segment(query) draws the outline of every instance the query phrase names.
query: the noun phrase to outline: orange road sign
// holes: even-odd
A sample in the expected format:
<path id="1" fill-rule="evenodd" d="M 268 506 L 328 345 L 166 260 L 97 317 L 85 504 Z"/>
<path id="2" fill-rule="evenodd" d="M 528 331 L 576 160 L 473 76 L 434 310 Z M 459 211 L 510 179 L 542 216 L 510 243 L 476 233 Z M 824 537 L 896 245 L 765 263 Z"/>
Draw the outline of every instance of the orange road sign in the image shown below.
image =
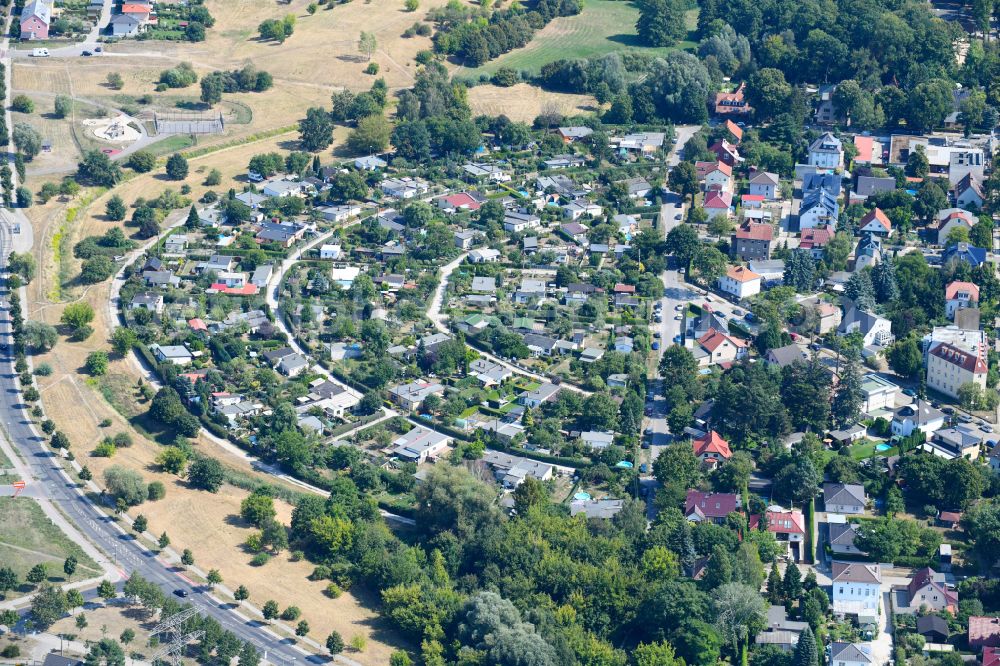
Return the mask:
<path id="1" fill-rule="evenodd" d="M 17 497 L 20 492 L 22 492 L 26 485 L 26 481 L 20 480 L 22 481 L 17 481 L 12 484 L 15 489 L 15 493 L 14 493 L 13 497 Z"/>

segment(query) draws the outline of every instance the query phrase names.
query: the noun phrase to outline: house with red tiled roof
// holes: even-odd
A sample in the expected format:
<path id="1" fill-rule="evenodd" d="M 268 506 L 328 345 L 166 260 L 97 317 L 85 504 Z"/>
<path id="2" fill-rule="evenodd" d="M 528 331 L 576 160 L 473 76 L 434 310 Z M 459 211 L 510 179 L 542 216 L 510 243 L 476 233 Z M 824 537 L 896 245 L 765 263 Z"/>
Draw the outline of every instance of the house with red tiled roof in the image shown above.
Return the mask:
<path id="1" fill-rule="evenodd" d="M 947 285 L 945 294 L 946 304 L 946 314 L 949 320 L 954 320 L 955 312 L 960 309 L 974 307 L 978 307 L 980 293 L 978 285 L 971 282 L 957 281 L 953 281 Z"/>
<path id="2" fill-rule="evenodd" d="M 712 107 L 715 115 L 722 116 L 748 116 L 753 110 L 745 98 L 745 83 L 741 83 L 735 92 L 720 92 L 715 95 Z"/>
<path id="3" fill-rule="evenodd" d="M 802 231 L 800 239 L 799 248 L 810 251 L 814 259 L 819 259 L 823 257 L 825 247 L 833 237 L 835 233 L 833 227 L 827 225 L 806 229 Z"/>
<path id="4" fill-rule="evenodd" d="M 728 442 L 721 437 L 716 431 L 712 430 L 701 437 L 692 441 L 692 445 L 694 454 L 704 464 L 713 468 L 718 466 L 727 460 L 731 458 L 732 454 Z"/>
<path id="5" fill-rule="evenodd" d="M 775 505 L 768 508 L 764 515 L 764 525 L 762 526 L 760 514 L 750 515 L 749 526 L 750 530 L 765 529 L 774 534 L 778 541 L 797 544 L 803 542 L 806 530 L 804 517 L 801 511 L 793 509 L 787 510 Z"/>
<path id="6" fill-rule="evenodd" d="M 741 159 L 737 147 L 725 139 L 721 139 L 708 147 L 708 150 L 715 154 L 719 161 L 731 167 L 739 163 Z"/>
<path id="7" fill-rule="evenodd" d="M 957 228 L 964 228 L 969 231 L 978 220 L 972 213 L 961 208 L 950 208 L 938 212 L 937 217 L 937 245 L 946 245 L 950 233 Z"/>
<path id="8" fill-rule="evenodd" d="M 741 499 L 739 495 L 734 493 L 714 493 L 695 490 L 689 490 L 686 497 L 685 510 L 684 514 L 686 519 L 691 522 L 698 522 L 709 521 L 719 524 L 723 524 L 729 514 L 739 511 L 741 504 Z"/>
<path id="9" fill-rule="evenodd" d="M 714 190 L 706 193 L 705 200 L 703 206 L 709 220 L 719 217 L 729 217 L 732 212 L 732 194 L 727 191 L 720 191 Z"/>
<path id="10" fill-rule="evenodd" d="M 874 138 L 870 136 L 856 135 L 853 140 L 854 145 L 857 151 L 854 161 L 857 164 L 871 164 L 873 161 Z"/>
<path id="11" fill-rule="evenodd" d="M 981 666 L 1000 666 L 1000 648 L 992 647 L 984 647 L 981 662 Z M 945 622 L 944 628 L 947 630 L 947 623 Z M 946 632 L 944 636 L 946 640 L 948 636 Z M 926 616 L 930 618 L 934 616 Z M 925 632 L 919 632 L 923 634 Z"/>
<path id="12" fill-rule="evenodd" d="M 700 347 L 699 362 L 703 365 L 726 364 L 745 358 L 748 354 L 748 343 L 744 340 L 732 336 L 728 333 L 715 329 L 711 329 L 697 340 Z"/>
<path id="13" fill-rule="evenodd" d="M 968 644 L 970 648 L 977 649 L 981 647 L 1000 647 L 1000 618 L 994 617 L 970 616 L 968 622 Z"/>
<path id="14" fill-rule="evenodd" d="M 226 283 L 220 282 L 218 283 L 213 283 L 207 292 L 211 294 L 211 290 L 227 295 L 246 296 L 256 295 L 260 289 L 256 285 L 248 283 L 229 287 Z"/>
<path id="15" fill-rule="evenodd" d="M 963 385 L 973 383 L 985 391 L 988 368 L 981 348 L 971 351 L 945 343 L 940 343 L 931 348 L 927 354 L 926 369 L 926 386 L 957 399 L 959 390 Z"/>
<path id="16" fill-rule="evenodd" d="M 948 586 L 943 575 L 928 567 L 925 567 L 916 571 L 905 588 L 908 604 L 905 608 L 897 608 L 895 612 L 910 613 L 915 613 L 924 609 L 932 613 L 947 611 L 953 614 L 957 614 L 959 597 L 956 590 Z"/>
<path id="17" fill-rule="evenodd" d="M 731 120 L 727 119 L 724 126 L 731 138 L 733 143 L 738 144 L 742 142 L 744 130 Z"/>
<path id="18" fill-rule="evenodd" d="M 880 208 L 876 207 L 863 216 L 859 222 L 859 233 L 869 233 L 884 237 L 889 235 L 891 231 L 891 222 L 884 212 Z"/>
<path id="19" fill-rule="evenodd" d="M 745 261 L 770 259 L 770 254 L 773 241 L 773 227 L 769 224 L 752 222 L 743 225 L 734 232 L 731 242 L 731 250 L 734 258 Z"/>
<path id="20" fill-rule="evenodd" d="M 733 192 L 732 167 L 724 162 L 720 161 L 710 162 L 695 162 L 696 172 L 702 185 L 703 190 L 707 192 L 715 190 Z"/>
<path id="21" fill-rule="evenodd" d="M 719 278 L 719 286 L 722 291 L 732 295 L 741 300 L 760 293 L 762 280 L 760 275 L 743 266 L 729 266 L 725 275 Z"/>

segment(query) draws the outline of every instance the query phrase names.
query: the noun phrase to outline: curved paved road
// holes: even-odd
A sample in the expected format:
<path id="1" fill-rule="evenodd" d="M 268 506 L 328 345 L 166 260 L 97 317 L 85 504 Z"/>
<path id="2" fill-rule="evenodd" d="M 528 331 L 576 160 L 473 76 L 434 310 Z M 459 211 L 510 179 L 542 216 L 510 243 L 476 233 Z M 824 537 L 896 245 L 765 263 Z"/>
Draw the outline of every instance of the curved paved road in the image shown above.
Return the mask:
<path id="1" fill-rule="evenodd" d="M 449 316 L 442 312 L 446 289 L 450 276 L 465 260 L 470 253 L 466 252 L 444 266 L 440 269 L 439 283 L 436 288 L 426 314 L 436 329 L 441 333 L 452 334 L 447 323 Z M 489 352 L 476 348 L 476 352 L 481 356 L 510 370 L 515 373 L 540 382 L 552 382 L 551 378 L 543 374 L 537 373 L 509 362 Z M 560 387 L 589 396 L 591 392 L 564 380 Z"/>

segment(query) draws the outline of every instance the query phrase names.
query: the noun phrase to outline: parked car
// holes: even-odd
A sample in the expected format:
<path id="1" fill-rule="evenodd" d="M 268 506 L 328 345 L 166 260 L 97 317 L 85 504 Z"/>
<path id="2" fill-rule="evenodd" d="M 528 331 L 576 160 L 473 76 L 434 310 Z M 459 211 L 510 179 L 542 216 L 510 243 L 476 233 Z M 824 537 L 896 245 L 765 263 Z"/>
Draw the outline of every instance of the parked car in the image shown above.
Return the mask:
<path id="1" fill-rule="evenodd" d="M 648 466 L 646 463 L 642 463 L 639 468 L 640 474 L 644 474 L 648 473 Z"/>
<path id="2" fill-rule="evenodd" d="M 916 392 L 911 389 L 907 388 L 902 390 L 902 393 L 907 396 L 912 397 L 916 397 Z"/>
<path id="3" fill-rule="evenodd" d="M 660 342 L 658 341 L 654 341 L 651 346 L 653 350 L 659 350 L 660 348 Z"/>

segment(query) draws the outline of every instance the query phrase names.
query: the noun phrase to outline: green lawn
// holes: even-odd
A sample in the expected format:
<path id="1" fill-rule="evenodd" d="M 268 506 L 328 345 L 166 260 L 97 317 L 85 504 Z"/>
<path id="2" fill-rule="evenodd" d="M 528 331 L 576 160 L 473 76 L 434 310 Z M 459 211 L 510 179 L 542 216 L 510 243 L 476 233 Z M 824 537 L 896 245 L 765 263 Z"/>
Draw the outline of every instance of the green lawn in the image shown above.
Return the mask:
<path id="1" fill-rule="evenodd" d="M 537 73 L 543 65 L 561 59 L 591 58 L 609 53 L 630 49 L 663 54 L 670 49 L 646 47 L 640 44 L 637 37 L 635 27 L 640 12 L 634 3 L 620 0 L 584 0 L 582 12 L 575 16 L 556 18 L 545 28 L 537 33 L 534 39 L 526 46 L 503 55 L 478 68 L 459 72 L 461 76 L 491 74 L 501 67 L 508 67 L 516 70 Z M 688 11 L 688 27 L 692 30 L 696 27 L 697 9 Z M 681 48 L 692 48 L 694 42 L 686 41 L 679 44 Z"/>
<path id="2" fill-rule="evenodd" d="M 88 557 L 78 545 L 70 541 L 62 531 L 45 516 L 41 508 L 32 498 L 0 498 L 0 545 L 0 562 L 14 569 L 22 583 L 20 587 L 7 593 L 9 599 L 31 592 L 32 586 L 23 582 L 29 570 L 37 564 L 44 563 L 48 571 L 48 581 L 58 584 L 85 579 L 100 575 L 101 571 L 96 563 Z M 64 559 L 73 554 L 78 559 L 78 566 L 73 576 L 66 576 L 63 570 Z"/>

